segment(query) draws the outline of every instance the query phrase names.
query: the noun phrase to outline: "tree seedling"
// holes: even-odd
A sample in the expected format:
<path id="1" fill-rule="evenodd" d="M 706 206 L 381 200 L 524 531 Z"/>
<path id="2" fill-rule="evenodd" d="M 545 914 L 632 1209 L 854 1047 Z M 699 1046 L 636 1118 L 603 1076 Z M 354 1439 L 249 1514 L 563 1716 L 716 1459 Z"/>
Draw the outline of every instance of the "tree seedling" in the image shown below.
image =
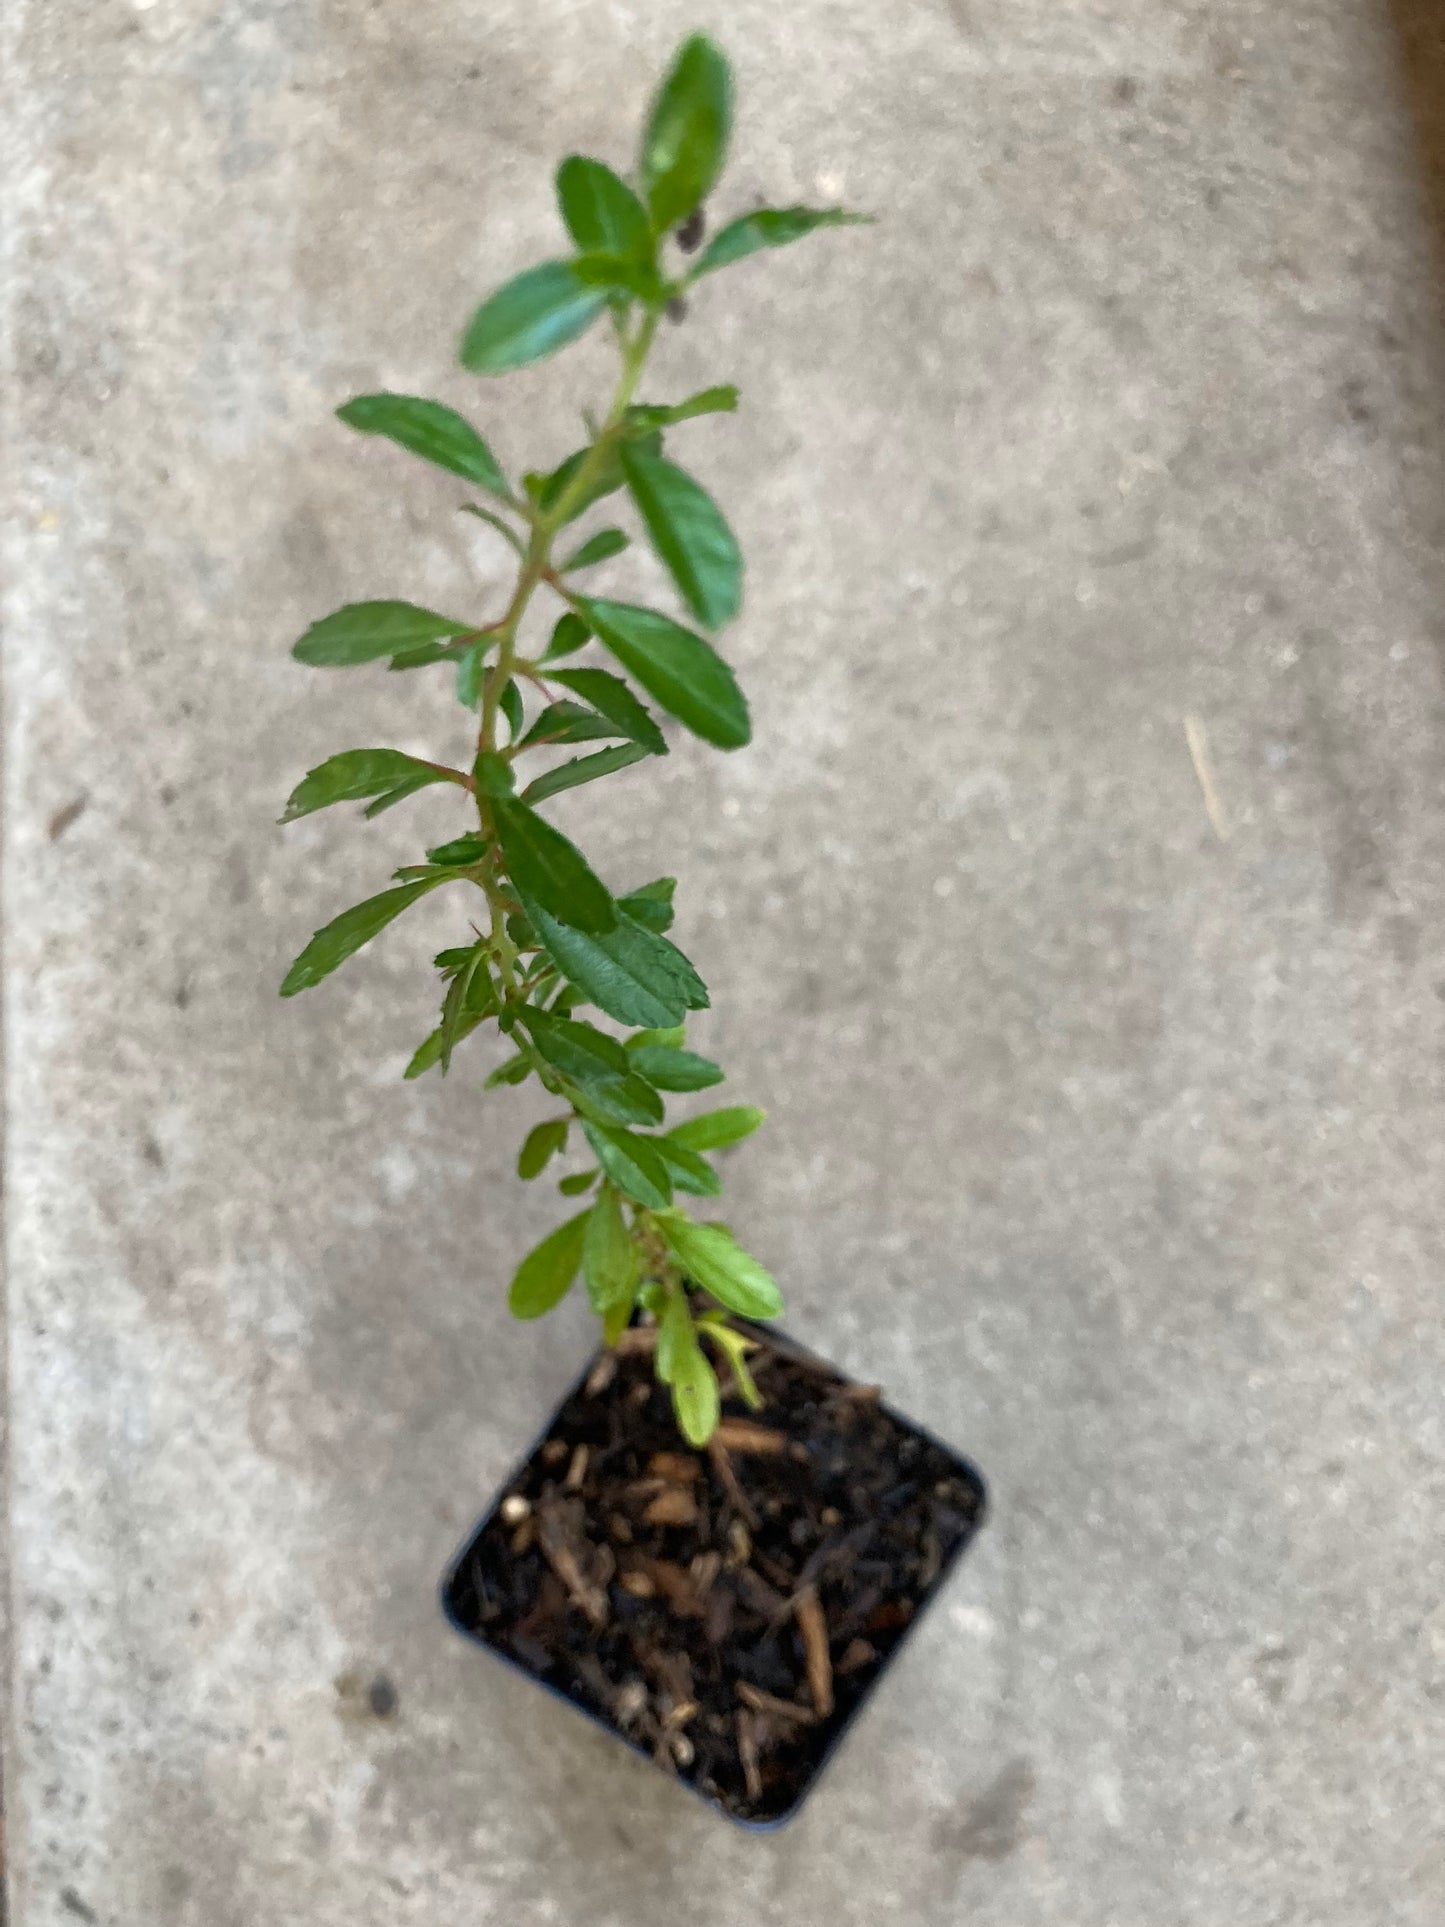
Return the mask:
<path id="1" fill-rule="evenodd" d="M 440 1020 L 413 1055 L 405 1076 L 447 1071 L 472 1033 L 498 1031 L 511 1049 L 485 1080 L 486 1088 L 538 1080 L 557 1108 L 527 1133 L 516 1168 L 529 1181 L 575 1151 L 588 1162 L 559 1180 L 564 1197 L 589 1199 L 521 1260 L 508 1305 L 523 1320 L 546 1314 L 581 1279 L 610 1345 L 642 1314 L 655 1336 L 654 1362 L 687 1440 L 704 1445 L 719 1424 L 719 1365 L 752 1404 L 746 1340 L 728 1318 L 771 1319 L 783 1308 L 776 1282 L 722 1224 L 694 1220 L 678 1198 L 714 1198 L 722 1187 L 710 1155 L 743 1139 L 764 1120 L 758 1109 L 726 1105 L 668 1126 L 665 1100 L 720 1084 L 723 1070 L 687 1046 L 684 1023 L 710 1000 L 696 969 L 670 940 L 674 881 L 665 877 L 617 895 L 543 811 L 549 800 L 670 750 L 654 708 L 712 746 L 733 751 L 750 740 L 749 710 L 731 670 L 708 638 L 739 614 L 743 568 L 737 542 L 711 495 L 664 451 L 674 428 L 737 407 L 736 388 L 717 384 L 672 405 L 637 399 L 657 330 L 720 270 L 820 229 L 863 219 L 839 209 L 761 208 L 727 222 L 703 245 L 705 204 L 723 167 L 732 118 L 731 71 L 716 45 L 697 35 L 684 42 L 652 102 L 632 183 L 595 158 L 569 155 L 556 172 L 557 201 L 573 251 L 516 275 L 481 304 L 461 340 L 462 365 L 491 378 L 551 356 L 597 325 L 612 331 L 621 364 L 611 401 L 582 446 L 555 466 L 510 480 L 485 440 L 463 417 L 442 403 L 390 392 L 357 396 L 337 412 L 352 429 L 389 440 L 472 484 L 483 499 L 465 504 L 516 552 L 515 584 L 499 614 L 453 616 L 392 599 L 350 604 L 314 623 L 293 649 L 297 660 L 322 669 L 388 662 L 392 670 L 446 668 L 476 728 L 464 762 L 431 761 L 385 747 L 342 751 L 308 773 L 289 798 L 283 823 L 345 800 L 365 800 L 369 819 L 427 787 L 448 783 L 467 797 L 468 826 L 394 874 L 393 885 L 320 928 L 285 975 L 283 996 L 312 988 L 421 898 L 442 887 L 480 893 L 477 925 L 438 957 Z M 588 594 L 586 572 L 628 548 L 622 527 L 576 528 L 584 514 L 610 498 L 625 499 L 673 583 L 687 623 L 662 610 Z M 557 604 L 546 640 L 527 641 L 539 594 Z M 578 1015 L 587 1006 L 619 1030 Z"/>

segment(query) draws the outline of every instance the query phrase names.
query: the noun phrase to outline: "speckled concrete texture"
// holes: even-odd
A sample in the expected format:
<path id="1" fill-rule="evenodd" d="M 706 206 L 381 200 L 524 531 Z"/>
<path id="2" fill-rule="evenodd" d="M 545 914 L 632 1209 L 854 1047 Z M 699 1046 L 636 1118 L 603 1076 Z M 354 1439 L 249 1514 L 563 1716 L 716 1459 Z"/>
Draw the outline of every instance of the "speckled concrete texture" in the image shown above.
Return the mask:
<path id="1" fill-rule="evenodd" d="M 458 328 L 488 286 L 556 245 L 549 168 L 569 146 L 625 161 L 650 78 L 696 9 L 634 0 L 10 0 L 7 153 L 11 522 L 6 575 L 4 864 L 14 1679 L 8 1762 L 14 1927 L 573 1927 L 910 1922 L 929 1927 L 1436 1927 L 1445 1916 L 1445 1319 L 1441 329 L 1445 324 L 1388 11 L 1365 0 L 737 1 L 712 19 L 738 64 L 742 115 L 725 203 L 845 197 L 884 218 L 720 276 L 658 355 L 653 394 L 736 378 L 744 411 L 687 430 L 689 456 L 731 511 L 750 560 L 748 609 L 728 644 L 756 705 L 755 745 L 727 759 L 695 746 L 559 807 L 619 886 L 677 867 L 681 938 L 715 990 L 697 1034 L 773 1121 L 731 1164 L 729 1211 L 786 1285 L 794 1329 L 975 1456 L 992 1481 L 994 1520 L 801 1821 L 775 1838 L 740 1836 L 440 1624 L 432 1588 L 446 1556 L 591 1343 L 581 1307 L 524 1330 L 500 1311 L 509 1266 L 552 1209 L 509 1175 L 527 1101 L 398 1075 L 430 1012 L 426 959 L 455 917 L 433 900 L 320 991 L 283 1006 L 277 977 L 312 928 L 457 819 L 430 794 L 362 829 L 335 816 L 274 828 L 294 777 L 341 746 L 459 744 L 459 714 L 430 678 L 306 673 L 285 652 L 313 617 L 367 594 L 485 609 L 504 565 L 451 484 L 333 422 L 337 401 L 386 384 L 468 407 L 511 465 L 562 455 L 608 371 L 600 340 L 525 376 L 479 385 L 452 364 Z M 396 1687 L 391 1718 L 367 1710 L 378 1674 Z M 626 557 L 608 582 L 656 586 Z"/>

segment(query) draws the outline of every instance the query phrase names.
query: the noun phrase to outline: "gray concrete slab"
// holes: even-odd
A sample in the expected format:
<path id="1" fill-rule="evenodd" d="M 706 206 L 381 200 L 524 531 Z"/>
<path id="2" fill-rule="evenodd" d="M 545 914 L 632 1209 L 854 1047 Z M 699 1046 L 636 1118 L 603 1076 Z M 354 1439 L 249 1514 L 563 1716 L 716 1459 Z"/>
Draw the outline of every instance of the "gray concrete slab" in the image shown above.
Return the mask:
<path id="1" fill-rule="evenodd" d="M 455 723 L 425 679 L 308 676 L 284 652 L 314 615 L 368 592 L 450 601 L 496 584 L 501 564 L 446 485 L 344 435 L 328 411 L 358 387 L 412 385 L 476 408 L 507 461 L 561 452 L 603 369 L 591 344 L 540 374 L 480 389 L 450 364 L 456 329 L 482 290 L 550 245 L 549 163 L 570 144 L 624 158 L 649 75 L 696 9 L 551 1 L 12 0 L 8 179 L 16 497 L 7 581 L 5 879 L 14 1684 L 8 1794 L 16 1927 L 313 1927 L 907 1921 L 1072 1927 L 1434 1927 L 1445 1915 L 1445 1434 L 1442 1429 L 1441 315 L 1386 16 L 1364 0 L 952 0 L 909 7 L 740 0 L 716 17 L 740 69 L 742 121 L 728 201 L 848 196 L 885 220 L 721 279 L 658 359 L 657 392 L 735 377 L 747 406 L 691 443 L 748 546 L 751 599 L 732 645 L 759 716 L 755 746 L 730 760 L 687 748 L 595 803 L 589 835 L 613 878 L 681 870 L 681 934 L 716 990 L 699 1035 L 774 1114 L 767 1145 L 736 1157 L 730 1209 L 785 1282 L 797 1330 L 977 1456 L 993 1481 L 995 1521 L 802 1822 L 777 1838 L 737 1837 L 577 1720 L 443 1631 L 431 1594 L 442 1560 L 591 1342 L 580 1311 L 523 1331 L 499 1312 L 508 1264 L 545 1215 L 508 1177 L 521 1106 L 397 1079 L 423 1022 L 436 911 L 293 1007 L 276 1001 L 276 975 L 323 910 L 373 886 L 446 811 L 273 828 L 294 775 L 350 742 L 437 743 Z M 346 1685 L 384 1670 L 400 1692 L 394 1721 L 362 1717 Z M 1211 827 L 1185 734 L 1202 729 L 1227 840 Z"/>

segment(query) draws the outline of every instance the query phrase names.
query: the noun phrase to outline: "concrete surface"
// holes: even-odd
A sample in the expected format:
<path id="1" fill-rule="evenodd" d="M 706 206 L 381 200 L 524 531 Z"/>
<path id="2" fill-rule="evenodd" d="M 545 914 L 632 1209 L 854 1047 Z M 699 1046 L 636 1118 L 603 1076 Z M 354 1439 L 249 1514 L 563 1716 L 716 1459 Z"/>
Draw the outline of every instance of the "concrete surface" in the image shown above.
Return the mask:
<path id="1" fill-rule="evenodd" d="M 580 1309 L 525 1331 L 500 1314 L 509 1264 L 551 1207 L 508 1177 L 524 1104 L 397 1078 L 429 1009 L 424 957 L 450 923 L 440 905 L 294 1006 L 275 999 L 277 975 L 311 928 L 453 818 L 424 798 L 363 831 L 341 819 L 272 827 L 295 775 L 348 743 L 444 743 L 456 717 L 430 679 L 303 673 L 285 648 L 311 617 L 365 593 L 462 602 L 496 587 L 498 554 L 454 513 L 459 490 L 343 433 L 328 411 L 357 388 L 414 385 L 473 407 L 508 462 L 563 451 L 605 364 L 593 343 L 539 373 L 480 388 L 451 366 L 452 341 L 481 291 L 553 244 L 549 164 L 571 144 L 625 158 L 649 77 L 695 7 L 532 0 L 11 0 L 8 198 L 17 512 L 10 533 L 5 873 L 14 1693 L 8 1764 L 15 1927 L 394 1927 L 924 1922 L 1001 1927 L 1436 1927 L 1445 1916 L 1445 1431 L 1442 1427 L 1442 315 L 1387 11 L 1362 0 L 944 0 L 912 6 L 742 0 L 715 12 L 741 73 L 742 124 L 727 200 L 850 197 L 886 219 L 720 278 L 660 355 L 653 393 L 736 377 L 746 412 L 688 436 L 751 556 L 749 608 L 730 645 L 757 706 L 757 743 L 731 760 L 688 745 L 594 805 L 590 842 L 619 883 L 680 869 L 683 937 L 717 996 L 698 1032 L 774 1122 L 733 1164 L 731 1210 L 787 1285 L 795 1328 L 976 1455 L 993 1482 L 995 1521 L 802 1822 L 777 1838 L 740 1837 L 441 1627 L 432 1585 L 454 1542 L 591 1342 Z M 1184 720 L 1202 728 L 1226 841 L 1210 826 Z M 377 1672 L 400 1694 L 393 1721 L 359 1710 Z"/>

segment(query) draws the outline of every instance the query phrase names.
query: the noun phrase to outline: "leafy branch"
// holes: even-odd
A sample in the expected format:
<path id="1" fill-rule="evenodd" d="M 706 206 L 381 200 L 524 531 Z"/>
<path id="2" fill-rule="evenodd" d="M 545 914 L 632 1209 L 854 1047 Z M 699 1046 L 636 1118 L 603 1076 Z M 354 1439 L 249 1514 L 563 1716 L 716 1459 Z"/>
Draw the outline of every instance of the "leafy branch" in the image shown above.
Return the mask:
<path id="1" fill-rule="evenodd" d="M 749 1403 L 758 1399 L 746 1366 L 747 1341 L 727 1317 L 774 1318 L 783 1306 L 775 1281 L 722 1224 L 695 1221 L 676 1200 L 717 1196 L 722 1184 L 710 1154 L 743 1140 L 763 1121 L 761 1110 L 728 1105 L 667 1126 L 666 1099 L 720 1084 L 723 1070 L 686 1046 L 686 1018 L 709 1003 L 699 974 L 666 934 L 672 922 L 672 878 L 615 897 L 575 844 L 539 811 L 548 799 L 669 751 L 649 702 L 703 741 L 728 751 L 750 740 L 749 709 L 729 667 L 706 636 L 661 610 L 587 594 L 575 579 L 629 547 L 622 528 L 599 527 L 558 560 L 557 543 L 596 503 L 625 494 L 689 617 L 713 633 L 740 611 L 743 567 L 737 543 L 713 497 L 663 450 L 667 433 L 688 421 L 737 408 L 737 390 L 718 384 L 673 405 L 636 399 L 661 324 L 702 279 L 753 254 L 862 217 L 836 209 L 758 209 L 727 223 L 703 249 L 703 204 L 721 172 L 731 128 L 733 85 L 725 58 L 706 37 L 684 42 L 649 109 L 635 187 L 598 159 L 570 155 L 556 173 L 558 207 L 575 252 L 514 276 L 477 309 L 460 344 L 464 367 L 496 377 L 555 353 L 607 317 L 618 349 L 618 376 L 605 412 L 565 461 L 512 482 L 479 431 L 444 403 L 387 392 L 356 397 L 337 412 L 350 428 L 381 437 L 467 481 L 489 499 L 463 505 L 506 540 L 518 562 L 506 608 L 489 620 L 459 619 L 397 600 L 353 603 L 314 623 L 293 649 L 298 661 L 326 669 L 388 661 L 393 671 L 450 666 L 459 701 L 477 717 L 467 768 L 380 748 L 343 751 L 309 772 L 289 798 L 283 823 L 343 801 L 364 800 L 370 818 L 426 787 L 448 783 L 469 793 L 475 825 L 396 872 L 391 886 L 317 930 L 284 978 L 283 996 L 313 987 L 427 893 L 457 883 L 486 900 L 485 926 L 434 959 L 442 983 L 439 1022 L 413 1055 L 405 1076 L 448 1071 L 457 1048 L 476 1031 L 493 1027 L 513 1049 L 485 1080 L 488 1088 L 536 1079 L 559 1107 L 525 1136 L 517 1173 L 530 1181 L 575 1148 L 591 1161 L 559 1179 L 563 1196 L 591 1198 L 525 1257 L 510 1284 L 509 1307 L 521 1319 L 544 1315 L 581 1279 L 610 1345 L 641 1315 L 655 1330 L 654 1364 L 688 1439 L 704 1444 L 719 1420 L 719 1366 Z M 562 605 L 544 646 L 528 654 L 522 633 L 539 591 Z M 605 743 L 541 768 L 537 756 Z M 589 1005 L 627 1035 L 575 1015 Z"/>

